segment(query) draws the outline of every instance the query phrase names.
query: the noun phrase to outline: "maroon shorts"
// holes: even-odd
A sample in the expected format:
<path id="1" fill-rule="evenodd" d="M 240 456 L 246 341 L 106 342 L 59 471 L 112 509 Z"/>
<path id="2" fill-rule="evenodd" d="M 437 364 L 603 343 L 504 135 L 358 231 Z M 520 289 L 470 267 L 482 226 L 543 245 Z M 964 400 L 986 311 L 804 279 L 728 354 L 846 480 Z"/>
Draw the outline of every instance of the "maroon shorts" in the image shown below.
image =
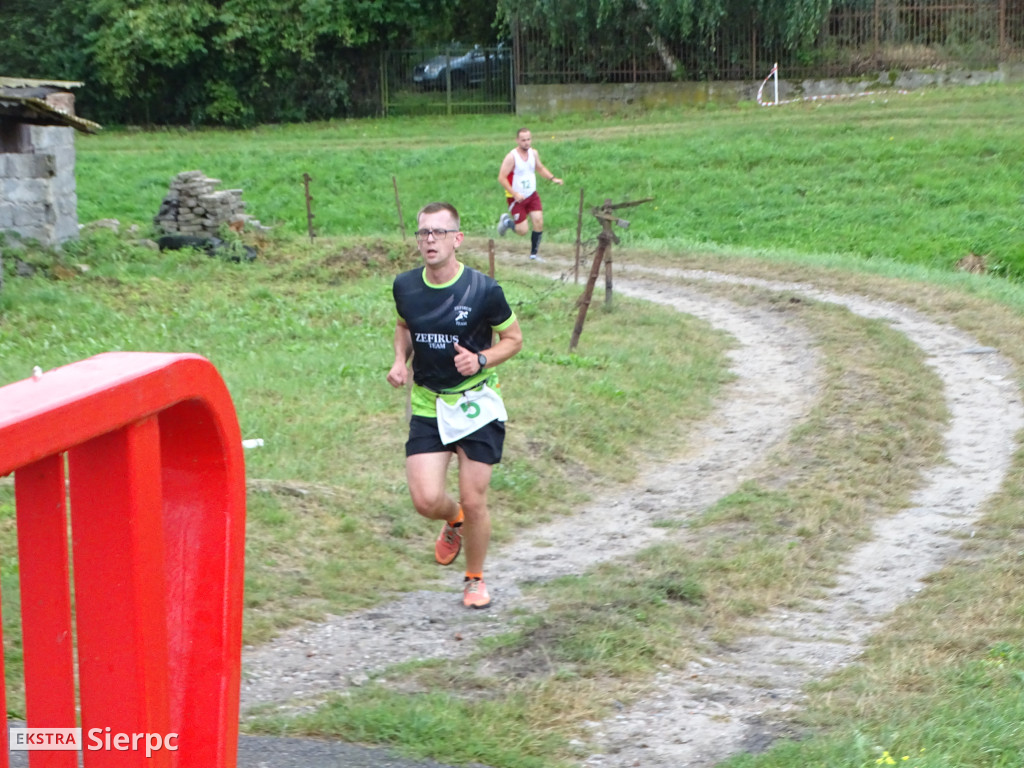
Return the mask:
<path id="1" fill-rule="evenodd" d="M 509 212 L 514 222 L 517 224 L 525 220 L 530 212 L 542 210 L 541 200 L 538 192 L 535 192 L 520 202 L 515 202 L 513 198 L 507 197 L 509 208 Z"/>

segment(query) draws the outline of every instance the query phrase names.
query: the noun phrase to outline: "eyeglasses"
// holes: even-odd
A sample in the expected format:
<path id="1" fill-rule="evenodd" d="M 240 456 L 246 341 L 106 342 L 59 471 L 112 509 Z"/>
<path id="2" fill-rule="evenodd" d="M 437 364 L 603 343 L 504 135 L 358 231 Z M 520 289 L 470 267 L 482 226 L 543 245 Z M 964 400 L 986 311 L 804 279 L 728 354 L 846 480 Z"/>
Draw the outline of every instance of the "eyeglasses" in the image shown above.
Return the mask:
<path id="1" fill-rule="evenodd" d="M 457 229 L 421 229 L 414 232 L 416 240 L 424 241 L 428 239 L 428 237 L 432 235 L 434 239 L 439 241 L 444 240 L 448 233 L 453 233 L 461 231 Z"/>

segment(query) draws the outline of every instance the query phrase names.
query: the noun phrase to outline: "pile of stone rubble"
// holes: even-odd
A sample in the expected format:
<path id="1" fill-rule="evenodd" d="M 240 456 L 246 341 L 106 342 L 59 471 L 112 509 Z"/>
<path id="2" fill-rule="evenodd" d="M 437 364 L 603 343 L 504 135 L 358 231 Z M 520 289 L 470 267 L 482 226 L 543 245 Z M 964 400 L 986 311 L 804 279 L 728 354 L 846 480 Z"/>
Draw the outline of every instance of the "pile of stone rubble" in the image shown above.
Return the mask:
<path id="1" fill-rule="evenodd" d="M 220 180 L 207 177 L 200 171 L 187 171 L 178 174 L 173 180 L 154 220 L 155 227 L 168 234 L 177 234 L 197 236 L 216 236 L 221 233 L 222 227 L 227 226 L 240 231 L 246 224 L 260 225 L 244 213 L 245 204 L 240 189 L 217 190 Z"/>

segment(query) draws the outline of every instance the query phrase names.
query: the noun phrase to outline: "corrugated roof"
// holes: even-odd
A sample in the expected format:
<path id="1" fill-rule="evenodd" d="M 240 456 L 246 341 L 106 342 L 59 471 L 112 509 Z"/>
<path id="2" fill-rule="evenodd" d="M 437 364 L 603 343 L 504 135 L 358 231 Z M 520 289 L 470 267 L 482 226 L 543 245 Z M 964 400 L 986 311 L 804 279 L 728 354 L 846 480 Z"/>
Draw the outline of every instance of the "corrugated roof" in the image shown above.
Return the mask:
<path id="1" fill-rule="evenodd" d="M 0 90 L 0 116 L 11 116 L 16 117 L 23 121 L 39 125 L 49 125 L 68 126 L 85 133 L 97 133 L 103 127 L 97 123 L 72 115 L 57 109 L 47 103 L 42 99 L 35 97 L 23 97 L 7 95 Z"/>
<path id="2" fill-rule="evenodd" d="M 0 77 L 0 88 L 19 88 L 52 87 L 62 89 L 69 89 L 84 86 L 82 82 L 71 81 L 45 80 L 25 78 L 7 77 Z"/>
<path id="3" fill-rule="evenodd" d="M 81 86 L 81 82 L 30 79 L 24 78 L 0 77 L 0 116 L 8 116 L 37 125 L 52 125 L 67 126 L 86 133 L 95 133 L 103 128 L 99 124 L 71 114 L 48 103 L 45 99 L 46 94 Z"/>

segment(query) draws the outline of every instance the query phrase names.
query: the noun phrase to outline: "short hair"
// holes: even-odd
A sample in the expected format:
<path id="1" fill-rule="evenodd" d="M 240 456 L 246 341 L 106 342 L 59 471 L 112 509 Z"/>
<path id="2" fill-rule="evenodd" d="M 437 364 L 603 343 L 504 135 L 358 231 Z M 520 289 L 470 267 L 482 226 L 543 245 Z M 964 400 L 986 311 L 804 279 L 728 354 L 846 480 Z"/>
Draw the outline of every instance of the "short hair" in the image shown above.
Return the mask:
<path id="1" fill-rule="evenodd" d="M 446 211 L 452 216 L 457 230 L 461 229 L 460 218 L 457 210 L 452 204 L 445 202 L 432 202 L 421 208 L 417 214 L 417 223 L 423 214 L 431 214 Z"/>
<path id="2" fill-rule="evenodd" d="M 518 129 L 517 134 L 516 133 L 517 138 L 523 134 L 525 132 L 530 132 L 530 129 L 526 127 L 520 127 L 522 128 Z"/>

